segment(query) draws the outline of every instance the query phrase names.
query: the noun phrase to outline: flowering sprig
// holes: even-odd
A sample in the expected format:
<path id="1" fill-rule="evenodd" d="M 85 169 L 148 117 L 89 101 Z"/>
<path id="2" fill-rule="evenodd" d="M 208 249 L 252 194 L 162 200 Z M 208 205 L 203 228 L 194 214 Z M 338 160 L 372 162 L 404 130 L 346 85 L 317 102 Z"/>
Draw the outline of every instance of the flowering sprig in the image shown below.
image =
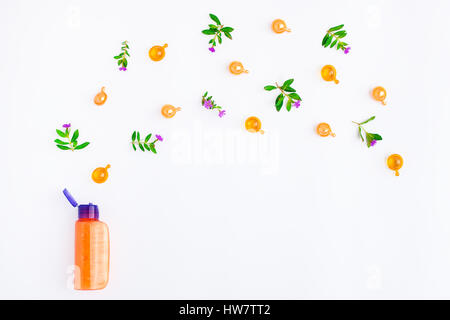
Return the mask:
<path id="1" fill-rule="evenodd" d="M 57 147 L 62 150 L 70 150 L 74 151 L 76 150 L 80 150 L 88 146 L 91 143 L 87 142 L 83 143 L 79 145 L 77 140 L 79 136 L 79 131 L 75 130 L 72 136 L 73 137 L 70 137 L 71 129 L 71 124 L 65 124 L 62 126 L 65 130 L 63 131 L 56 129 L 57 134 L 62 138 L 67 140 L 68 141 L 63 141 L 59 139 L 55 139 L 54 142 L 55 142 Z"/>
<path id="2" fill-rule="evenodd" d="M 207 109 L 212 110 L 216 109 L 219 111 L 218 115 L 221 119 L 226 113 L 226 110 L 222 109 L 222 107 L 217 105 L 216 104 L 212 98 L 212 96 L 206 97 L 208 96 L 208 92 L 204 92 L 206 93 L 202 96 L 202 105 Z"/>
<path id="3" fill-rule="evenodd" d="M 222 32 L 227 38 L 232 39 L 231 33 L 234 29 L 230 27 L 224 27 L 221 23 L 217 16 L 213 14 L 209 14 L 210 18 L 216 23 L 216 25 L 212 24 L 209 24 L 209 29 L 206 29 L 202 31 L 203 34 L 208 35 L 214 35 L 214 37 L 208 42 L 212 46 L 208 49 L 212 52 L 215 52 L 215 46 L 222 43 Z"/>
<path id="4" fill-rule="evenodd" d="M 155 136 L 156 138 L 155 140 L 151 142 L 150 140 L 152 135 L 151 133 L 146 136 L 144 140 L 140 140 L 140 132 L 138 131 L 134 131 L 132 135 L 132 139 L 131 143 L 134 150 L 136 151 L 137 149 L 136 145 L 144 152 L 146 151 L 144 150 L 151 151 L 156 154 L 157 152 L 155 147 L 155 143 L 159 141 L 163 141 L 163 139 L 160 135 L 156 134 Z"/>
<path id="5" fill-rule="evenodd" d="M 130 56 L 128 52 L 129 47 L 128 45 L 128 41 L 123 41 L 122 44 L 121 50 L 123 51 L 118 55 L 113 57 L 115 58 L 113 59 L 117 59 L 118 65 L 122 67 L 119 68 L 120 71 L 126 71 L 127 69 L 128 62 L 126 56 Z"/>
<path id="6" fill-rule="evenodd" d="M 277 97 L 275 101 L 275 106 L 277 111 L 279 112 L 284 104 L 285 97 L 287 101 L 286 106 L 287 111 L 290 111 L 292 106 L 299 108 L 300 106 L 300 102 L 302 101 L 301 97 L 297 94 L 295 89 L 290 86 L 294 81 L 294 79 L 289 79 L 284 82 L 282 86 L 280 86 L 276 82 L 275 86 L 271 85 L 265 86 L 264 89 L 268 91 L 271 91 L 278 88 L 281 92 Z"/>
<path id="7" fill-rule="evenodd" d="M 344 27 L 344 24 L 337 26 L 336 26 L 329 29 L 324 37 L 322 41 L 322 46 L 326 48 L 329 46 L 331 48 L 336 47 L 337 50 L 343 50 L 345 54 L 348 54 L 351 48 L 349 46 L 348 48 L 348 43 L 341 41 L 347 34 L 348 33 L 344 30 L 340 30 Z"/>
<path id="8" fill-rule="evenodd" d="M 375 116 L 372 116 L 372 117 L 360 123 L 352 121 L 354 123 L 358 125 L 358 129 L 359 135 L 363 142 L 364 142 L 364 138 L 362 132 L 363 131 L 364 131 L 366 138 L 365 142 L 366 142 L 368 148 L 372 147 L 376 145 L 377 141 L 382 140 L 382 138 L 379 134 L 367 132 L 362 125 L 366 124 L 371 121 L 375 119 Z"/>

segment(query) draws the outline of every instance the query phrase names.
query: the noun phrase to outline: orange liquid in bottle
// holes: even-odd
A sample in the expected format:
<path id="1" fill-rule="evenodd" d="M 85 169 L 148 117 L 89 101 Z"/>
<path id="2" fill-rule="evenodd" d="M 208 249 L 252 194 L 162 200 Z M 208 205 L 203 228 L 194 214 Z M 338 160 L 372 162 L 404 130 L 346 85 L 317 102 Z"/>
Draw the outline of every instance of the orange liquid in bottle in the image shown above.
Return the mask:
<path id="1" fill-rule="evenodd" d="M 108 282 L 109 276 L 109 232 L 106 224 L 94 218 L 80 218 L 75 225 L 75 277 L 74 286 L 76 290 L 96 290 L 105 288 Z"/>

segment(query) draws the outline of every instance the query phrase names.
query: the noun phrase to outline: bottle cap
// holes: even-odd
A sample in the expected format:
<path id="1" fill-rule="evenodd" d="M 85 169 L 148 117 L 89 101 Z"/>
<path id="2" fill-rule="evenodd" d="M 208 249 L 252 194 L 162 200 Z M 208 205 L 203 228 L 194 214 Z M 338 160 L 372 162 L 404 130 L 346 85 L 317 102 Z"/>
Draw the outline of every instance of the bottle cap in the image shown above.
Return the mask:
<path id="1" fill-rule="evenodd" d="M 78 218 L 81 219 L 99 219 L 99 215 L 98 206 L 91 203 L 90 203 L 86 205 L 79 205 L 78 210 Z"/>
<path id="2" fill-rule="evenodd" d="M 63 192 L 67 199 L 73 207 L 77 207 L 78 206 L 78 218 L 81 219 L 99 219 L 99 213 L 98 206 L 91 203 L 87 204 L 78 205 L 78 203 L 77 202 L 69 192 L 67 189 L 64 189 Z"/>

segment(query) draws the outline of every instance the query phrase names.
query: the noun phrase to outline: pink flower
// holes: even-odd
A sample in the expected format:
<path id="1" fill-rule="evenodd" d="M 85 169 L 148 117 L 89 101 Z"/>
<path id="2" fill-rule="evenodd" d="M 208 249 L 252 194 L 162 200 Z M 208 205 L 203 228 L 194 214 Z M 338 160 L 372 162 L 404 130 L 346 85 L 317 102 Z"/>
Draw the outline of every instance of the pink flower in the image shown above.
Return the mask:
<path id="1" fill-rule="evenodd" d="M 375 146 L 377 142 L 377 140 L 372 140 L 370 144 L 371 147 Z"/>
<path id="2" fill-rule="evenodd" d="M 213 107 L 211 100 L 205 100 L 204 103 L 205 108 L 210 109 Z"/>
<path id="3" fill-rule="evenodd" d="M 215 50 L 214 46 L 210 48 L 209 47 L 209 51 L 213 53 L 215 52 Z"/>
<path id="4" fill-rule="evenodd" d="M 63 126 L 62 127 L 67 129 L 71 127 L 71 126 L 70 122 L 69 124 L 63 124 Z"/>
<path id="5" fill-rule="evenodd" d="M 294 107 L 299 108 L 300 104 L 300 100 L 298 100 L 294 103 Z"/>
<path id="6" fill-rule="evenodd" d="M 219 115 L 218 113 L 219 117 L 223 117 L 225 115 L 226 111 L 227 110 L 223 110 L 219 111 Z"/>
<path id="7" fill-rule="evenodd" d="M 155 135 L 156 137 L 159 141 L 163 141 L 163 138 L 159 135 Z"/>
<path id="8" fill-rule="evenodd" d="M 128 69 L 125 67 L 120 67 L 119 70 L 121 71 L 125 71 Z"/>
<path id="9" fill-rule="evenodd" d="M 351 48 L 352 47 L 348 47 L 344 49 L 344 53 L 347 54 L 348 54 Z"/>

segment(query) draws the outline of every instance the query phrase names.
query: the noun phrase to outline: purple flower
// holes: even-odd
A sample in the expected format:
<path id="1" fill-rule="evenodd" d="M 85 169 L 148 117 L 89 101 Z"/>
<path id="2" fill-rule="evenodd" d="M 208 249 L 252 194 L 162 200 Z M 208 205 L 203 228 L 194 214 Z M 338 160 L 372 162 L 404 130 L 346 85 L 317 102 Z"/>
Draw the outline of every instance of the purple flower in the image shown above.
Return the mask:
<path id="1" fill-rule="evenodd" d="M 128 69 L 125 67 L 120 67 L 119 70 L 121 71 L 125 71 Z"/>
<path id="2" fill-rule="evenodd" d="M 348 54 L 351 48 L 352 47 L 348 47 L 344 49 L 344 53 L 347 54 Z"/>
<path id="3" fill-rule="evenodd" d="M 213 53 L 215 52 L 215 50 L 214 46 L 210 48 L 209 47 L 209 51 Z"/>
<path id="4" fill-rule="evenodd" d="M 371 147 L 375 146 L 377 142 L 377 140 L 372 140 L 370 144 Z"/>
<path id="5" fill-rule="evenodd" d="M 227 110 L 223 110 L 219 111 L 219 115 L 218 113 L 219 117 L 223 117 L 225 115 L 226 111 Z"/>
<path id="6" fill-rule="evenodd" d="M 63 126 L 62 127 L 67 129 L 71 127 L 71 126 L 70 122 L 69 124 L 63 124 Z"/>
<path id="7" fill-rule="evenodd" d="M 298 108 L 300 105 L 300 100 L 298 100 L 294 103 L 294 107 Z"/>
<path id="8" fill-rule="evenodd" d="M 163 141 L 163 138 L 159 135 L 155 135 L 156 137 L 159 141 Z"/>
<path id="9" fill-rule="evenodd" d="M 210 109 L 213 107 L 211 100 L 205 100 L 204 103 L 205 108 Z"/>

